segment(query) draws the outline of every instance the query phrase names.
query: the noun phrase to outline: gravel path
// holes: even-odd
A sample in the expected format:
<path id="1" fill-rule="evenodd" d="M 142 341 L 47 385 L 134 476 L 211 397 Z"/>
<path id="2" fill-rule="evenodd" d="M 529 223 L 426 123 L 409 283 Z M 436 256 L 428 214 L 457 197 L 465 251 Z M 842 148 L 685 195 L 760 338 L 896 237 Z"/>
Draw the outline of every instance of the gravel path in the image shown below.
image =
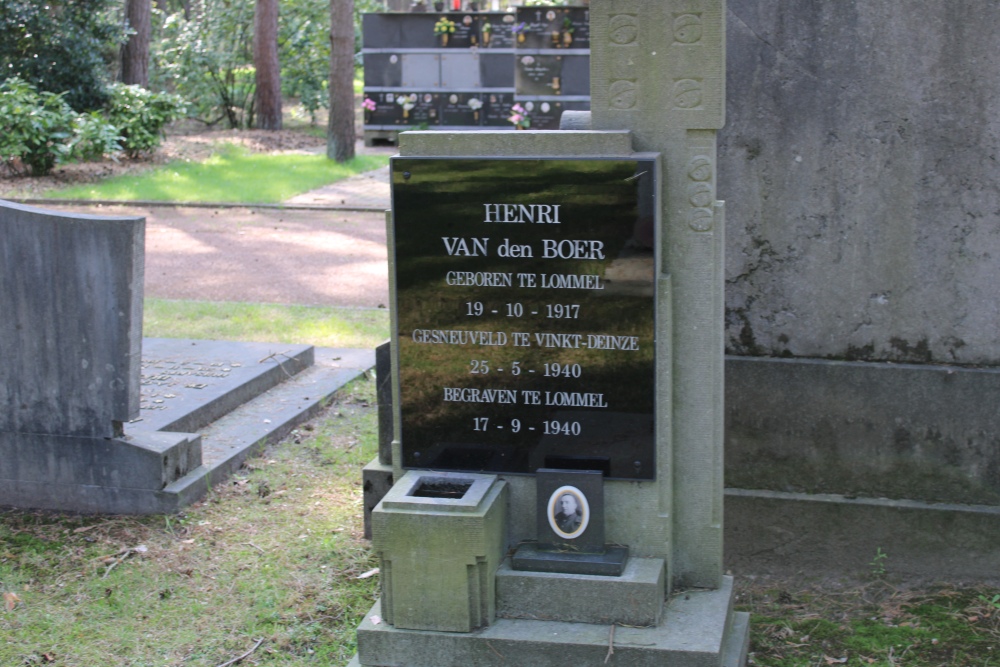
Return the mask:
<path id="1" fill-rule="evenodd" d="M 269 208 L 213 208 L 158 206 L 45 206 L 54 209 L 105 215 L 141 215 L 147 217 L 146 244 L 145 295 L 158 298 L 385 308 L 388 304 L 387 254 L 384 211 L 389 207 L 388 167 L 298 196 L 293 203 L 336 208 L 306 210 Z"/>

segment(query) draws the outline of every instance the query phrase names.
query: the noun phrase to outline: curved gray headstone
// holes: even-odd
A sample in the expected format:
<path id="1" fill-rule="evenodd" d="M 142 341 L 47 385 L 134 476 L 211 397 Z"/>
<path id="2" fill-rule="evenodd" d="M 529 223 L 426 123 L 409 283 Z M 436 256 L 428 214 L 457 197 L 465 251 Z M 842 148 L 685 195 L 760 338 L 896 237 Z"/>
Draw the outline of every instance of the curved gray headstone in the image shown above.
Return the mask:
<path id="1" fill-rule="evenodd" d="M 49 211 L 0 201 L 0 406 L 0 432 L 113 438 L 120 429 L 114 425 L 138 417 L 139 405 L 145 219 L 140 217 L 102 217 Z"/>

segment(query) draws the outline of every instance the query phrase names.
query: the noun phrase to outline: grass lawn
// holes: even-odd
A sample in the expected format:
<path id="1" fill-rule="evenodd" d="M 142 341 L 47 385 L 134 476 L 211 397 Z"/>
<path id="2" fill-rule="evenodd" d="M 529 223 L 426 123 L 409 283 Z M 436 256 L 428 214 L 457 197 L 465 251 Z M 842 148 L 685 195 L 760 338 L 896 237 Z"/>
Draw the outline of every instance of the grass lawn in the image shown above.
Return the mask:
<path id="1" fill-rule="evenodd" d="M 221 302 L 179 301 L 147 298 L 144 303 L 144 335 L 148 337 L 181 338 L 307 344 L 325 347 L 354 348 L 373 348 L 389 338 L 388 310 Z"/>
<path id="2" fill-rule="evenodd" d="M 361 467 L 377 453 L 374 381 L 365 377 L 344 388 L 323 416 L 297 429 L 287 441 L 246 464 L 232 479 L 216 487 L 207 498 L 175 516 L 91 516 L 11 510 L 0 512 L 0 665 L 214 667 L 242 655 L 263 640 L 245 664 L 344 666 L 354 652 L 354 628 L 375 599 L 378 578 L 370 571 L 377 566 L 362 538 Z"/>
<path id="3" fill-rule="evenodd" d="M 97 183 L 53 189 L 43 193 L 44 197 L 69 199 L 129 201 L 217 202 L 254 204 L 279 203 L 293 196 L 362 172 L 379 168 L 387 164 L 389 158 L 379 155 L 361 155 L 344 164 L 338 164 L 319 154 L 254 154 L 244 147 L 229 143 L 220 143 L 217 152 L 203 162 L 173 162 L 162 167 L 134 175 L 115 176 Z"/>
<path id="4" fill-rule="evenodd" d="M 865 583 L 845 587 L 830 583 L 805 590 L 790 589 L 777 583 L 744 586 L 736 608 L 751 611 L 751 657 L 753 665 L 772 667 L 826 667 L 844 665 L 848 667 L 935 667 L 944 666 L 985 667 L 1000 663 L 1000 597 L 995 590 L 984 587 L 955 587 L 943 584 L 910 588 L 894 585 L 891 577 L 877 577 Z"/>

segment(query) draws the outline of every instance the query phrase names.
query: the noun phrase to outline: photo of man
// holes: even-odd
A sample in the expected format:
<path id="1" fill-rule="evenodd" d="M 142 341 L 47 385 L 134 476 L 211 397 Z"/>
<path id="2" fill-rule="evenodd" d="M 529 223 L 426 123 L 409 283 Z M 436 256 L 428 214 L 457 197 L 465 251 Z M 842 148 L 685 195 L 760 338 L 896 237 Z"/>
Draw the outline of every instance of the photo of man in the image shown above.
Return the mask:
<path id="1" fill-rule="evenodd" d="M 557 500 L 557 506 L 559 510 L 555 516 L 557 524 L 562 531 L 566 533 L 574 533 L 579 529 L 582 519 L 579 504 L 574 496 L 569 493 L 565 493 Z"/>
<path id="2" fill-rule="evenodd" d="M 580 489 L 574 486 L 565 485 L 558 488 L 548 497 L 547 506 L 547 517 L 549 526 L 561 539 L 574 539 L 579 537 L 586 531 L 589 520 L 590 510 L 588 500 Z"/>

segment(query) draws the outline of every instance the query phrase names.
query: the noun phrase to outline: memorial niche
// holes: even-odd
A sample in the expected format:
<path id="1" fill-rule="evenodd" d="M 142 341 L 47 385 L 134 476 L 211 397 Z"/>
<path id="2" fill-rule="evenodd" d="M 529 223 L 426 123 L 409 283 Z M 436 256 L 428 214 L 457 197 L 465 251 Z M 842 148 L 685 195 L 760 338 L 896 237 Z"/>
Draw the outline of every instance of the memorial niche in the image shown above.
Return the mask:
<path id="1" fill-rule="evenodd" d="M 611 478 L 646 479 L 654 478 L 654 209 L 652 181 L 657 170 L 652 159 L 523 159 L 393 158 L 392 172 L 402 454 L 403 467 L 482 472 L 532 473 L 539 468 L 600 470 Z"/>

